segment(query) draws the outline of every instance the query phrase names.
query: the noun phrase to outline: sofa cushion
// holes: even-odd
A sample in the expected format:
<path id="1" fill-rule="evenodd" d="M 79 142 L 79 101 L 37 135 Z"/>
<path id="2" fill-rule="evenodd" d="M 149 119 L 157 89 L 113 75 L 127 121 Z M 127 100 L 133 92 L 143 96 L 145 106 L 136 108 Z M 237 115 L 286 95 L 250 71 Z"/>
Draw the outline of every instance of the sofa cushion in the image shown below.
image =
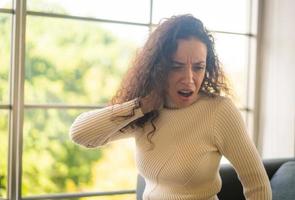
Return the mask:
<path id="1" fill-rule="evenodd" d="M 277 170 L 277 171 L 272 178 L 270 182 L 271 184 L 273 196 L 273 200 L 290 200 L 295 199 L 295 161 L 290 161 L 285 163 Z"/>

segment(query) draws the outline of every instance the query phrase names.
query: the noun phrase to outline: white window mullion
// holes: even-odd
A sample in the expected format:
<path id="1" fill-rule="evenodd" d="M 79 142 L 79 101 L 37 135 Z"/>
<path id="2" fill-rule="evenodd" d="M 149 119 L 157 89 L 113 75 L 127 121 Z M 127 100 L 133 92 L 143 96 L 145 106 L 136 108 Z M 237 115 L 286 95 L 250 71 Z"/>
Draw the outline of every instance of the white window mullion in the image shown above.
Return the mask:
<path id="1" fill-rule="evenodd" d="M 21 182 L 22 160 L 22 138 L 23 128 L 24 94 L 24 81 L 25 65 L 24 67 L 25 59 L 25 40 L 26 18 L 26 0 L 15 0 L 14 3 L 15 14 L 13 16 L 12 44 L 11 61 L 11 65 L 10 82 L 11 86 L 10 95 L 10 102 L 12 106 L 10 117 L 9 143 L 8 178 L 8 199 L 13 200 L 21 200 Z"/>

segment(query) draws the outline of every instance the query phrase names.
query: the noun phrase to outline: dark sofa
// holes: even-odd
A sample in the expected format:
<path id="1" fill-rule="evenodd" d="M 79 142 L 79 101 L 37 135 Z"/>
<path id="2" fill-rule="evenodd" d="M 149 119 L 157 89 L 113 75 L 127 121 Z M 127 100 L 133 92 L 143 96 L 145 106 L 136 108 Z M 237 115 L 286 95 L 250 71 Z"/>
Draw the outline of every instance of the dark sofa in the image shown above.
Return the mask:
<path id="1" fill-rule="evenodd" d="M 295 200 L 295 158 L 285 158 L 283 159 L 267 159 L 263 161 L 266 170 L 269 178 L 271 182 L 272 192 L 273 190 L 273 200 Z M 244 200 L 243 189 L 241 184 L 235 171 L 232 166 L 228 164 L 225 164 L 220 166 L 220 174 L 222 181 L 222 186 L 221 190 L 218 194 L 219 200 Z M 142 200 L 142 196 L 145 185 L 144 179 L 140 176 L 138 176 L 136 194 L 137 192 L 137 200 Z"/>

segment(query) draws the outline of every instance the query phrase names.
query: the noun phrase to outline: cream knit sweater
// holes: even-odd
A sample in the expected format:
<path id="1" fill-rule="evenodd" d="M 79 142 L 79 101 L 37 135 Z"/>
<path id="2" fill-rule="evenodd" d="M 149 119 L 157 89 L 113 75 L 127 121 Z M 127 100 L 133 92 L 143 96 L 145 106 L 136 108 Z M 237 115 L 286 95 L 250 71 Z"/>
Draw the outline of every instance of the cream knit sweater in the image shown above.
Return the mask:
<path id="1" fill-rule="evenodd" d="M 155 123 L 157 129 L 152 139 L 155 146 L 150 151 L 150 144 L 146 137 L 147 133 L 152 129 L 152 125 L 147 125 L 143 128 L 132 129 L 130 128 L 123 132 L 119 130 L 126 126 L 131 122 L 143 116 L 141 109 L 135 109 L 136 100 L 84 113 L 77 118 L 71 127 L 70 134 L 73 141 L 86 147 L 91 148 L 101 146 L 111 141 L 128 137 L 134 137 L 136 142 L 136 162 L 139 173 L 145 178 L 146 186 L 143 196 L 143 200 L 213 200 L 217 199 L 216 194 L 221 190 L 221 180 L 219 174 L 219 165 L 222 154 L 230 161 L 236 170 L 243 185 L 244 189 L 244 193 L 247 200 L 271 200 L 271 190 L 268 178 L 256 149 L 248 135 L 241 116 L 238 110 L 228 98 L 222 97 L 218 97 L 212 98 L 203 96 L 192 105 L 188 107 L 180 109 L 169 109 L 165 108 L 161 109 L 159 117 Z M 124 116 L 130 114 L 135 111 L 133 116 L 127 119 L 114 116 Z"/>

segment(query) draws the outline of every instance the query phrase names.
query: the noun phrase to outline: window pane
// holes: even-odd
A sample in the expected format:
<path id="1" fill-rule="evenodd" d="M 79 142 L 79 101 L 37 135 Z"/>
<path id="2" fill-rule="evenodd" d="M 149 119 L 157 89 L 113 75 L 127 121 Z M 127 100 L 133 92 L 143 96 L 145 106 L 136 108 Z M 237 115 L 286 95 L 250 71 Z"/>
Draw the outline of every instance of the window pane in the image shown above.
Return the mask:
<path id="1" fill-rule="evenodd" d="M 10 61 L 11 41 L 11 15 L 6 14 L 2 14 L 0 12 L 0 62 L 0 104 L 8 104 L 9 100 L 9 73 Z"/>
<path id="2" fill-rule="evenodd" d="M 250 52 L 249 73 L 249 86 L 248 103 L 248 108 L 253 109 L 254 109 L 255 102 L 255 98 L 256 82 L 255 83 L 256 77 L 256 58 L 257 48 L 256 43 L 257 45 L 257 39 L 253 37 L 248 39 L 250 39 Z"/>
<path id="3" fill-rule="evenodd" d="M 30 195 L 71 192 L 94 191 L 115 191 L 113 190 L 135 189 L 137 174 L 134 161 L 134 147 L 133 140 L 122 140 L 111 144 L 101 149 L 87 149 L 73 143 L 69 138 L 68 130 L 75 117 L 82 111 L 80 110 L 59 110 L 53 109 L 45 110 L 34 109 L 25 111 L 24 126 L 23 177 L 22 194 L 26 196 Z"/>
<path id="4" fill-rule="evenodd" d="M 87 197 L 83 198 L 79 198 L 79 200 L 135 200 L 136 198 L 136 194 L 128 194 L 124 195 L 119 195 L 103 196 Z"/>
<path id="5" fill-rule="evenodd" d="M 40 17 L 28 17 L 27 22 L 26 61 L 25 103 L 57 103 L 80 104 L 95 104 L 104 103 L 112 97 L 116 89 L 119 85 L 122 77 L 127 68 L 131 58 L 134 54 L 136 48 L 143 42 L 148 33 L 149 28 L 129 25 L 110 24 L 80 21 L 70 20 L 64 20 Z"/>
<path id="6" fill-rule="evenodd" d="M 248 116 L 246 117 L 248 117 L 247 124 L 248 132 L 249 132 L 252 139 L 253 139 L 254 133 L 254 116 L 253 112 L 248 112 Z"/>
<path id="7" fill-rule="evenodd" d="M 241 111 L 242 116 L 246 125 L 249 136 L 250 134 L 251 139 L 253 139 L 254 127 L 254 116 L 252 111 Z"/>
<path id="8" fill-rule="evenodd" d="M 44 1 L 36 0 L 28 0 L 28 10 L 55 13 L 71 15 L 87 17 L 92 17 L 113 20 L 134 22 L 145 23 L 149 23 L 150 4 L 149 6 L 150 0 L 126 0 L 122 1 L 114 0 L 103 1 L 83 0 L 75 0 L 74 2 L 71 0 L 42 0 Z"/>
<path id="9" fill-rule="evenodd" d="M 12 0 L 0 0 L 0 8 L 12 8 Z"/>
<path id="10" fill-rule="evenodd" d="M 248 44 L 249 38 L 245 36 L 236 35 L 228 34 L 219 34 L 214 34 L 216 49 L 218 55 L 224 69 L 229 79 L 232 88 L 235 95 L 235 102 L 239 107 L 243 107 L 247 106 L 246 103 L 247 91 L 248 57 Z"/>
<path id="11" fill-rule="evenodd" d="M 7 188 L 7 173 L 8 167 L 7 169 L 8 153 L 8 134 L 9 120 L 8 112 L 10 111 L 4 110 L 0 110 L 0 158 L 1 156 L 0 163 L 0 197 L 2 197 L 6 198 Z"/>
<path id="12" fill-rule="evenodd" d="M 240 32 L 245 33 L 249 32 L 249 25 L 250 1 L 244 0 L 221 0 L 182 0 L 154 0 L 154 11 L 153 22 L 158 23 L 160 19 L 165 17 L 169 17 L 173 15 L 184 14 L 192 14 L 196 17 L 201 19 L 207 28 L 212 30 L 227 31 Z"/>

